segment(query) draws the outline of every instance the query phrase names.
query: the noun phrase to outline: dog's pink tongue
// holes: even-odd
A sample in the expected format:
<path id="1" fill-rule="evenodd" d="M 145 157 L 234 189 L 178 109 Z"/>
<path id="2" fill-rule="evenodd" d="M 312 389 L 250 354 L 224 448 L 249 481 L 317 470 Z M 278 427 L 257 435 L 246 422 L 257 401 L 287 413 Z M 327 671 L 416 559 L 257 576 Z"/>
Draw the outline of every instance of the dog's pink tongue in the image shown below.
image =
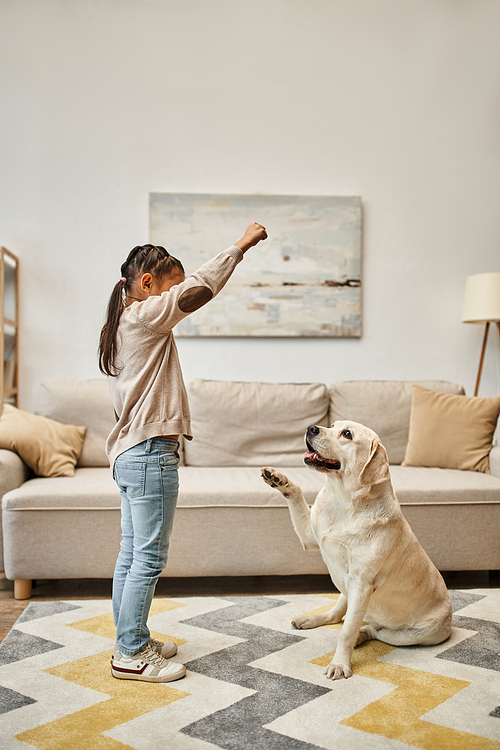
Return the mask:
<path id="1" fill-rule="evenodd" d="M 313 459 L 316 455 L 317 454 L 311 451 L 306 451 L 304 455 L 304 458 Z"/>

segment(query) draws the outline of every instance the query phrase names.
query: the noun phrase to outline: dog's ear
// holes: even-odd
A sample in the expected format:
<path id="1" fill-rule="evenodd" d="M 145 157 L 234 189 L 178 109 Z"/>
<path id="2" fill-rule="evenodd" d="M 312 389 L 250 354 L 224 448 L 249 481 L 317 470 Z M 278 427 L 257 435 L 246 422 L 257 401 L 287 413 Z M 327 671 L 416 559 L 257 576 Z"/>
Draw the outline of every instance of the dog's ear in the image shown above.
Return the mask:
<path id="1" fill-rule="evenodd" d="M 387 453 L 384 447 L 378 440 L 374 439 L 371 444 L 370 455 L 360 474 L 359 480 L 361 485 L 373 485 L 381 483 L 389 479 L 390 476 Z"/>

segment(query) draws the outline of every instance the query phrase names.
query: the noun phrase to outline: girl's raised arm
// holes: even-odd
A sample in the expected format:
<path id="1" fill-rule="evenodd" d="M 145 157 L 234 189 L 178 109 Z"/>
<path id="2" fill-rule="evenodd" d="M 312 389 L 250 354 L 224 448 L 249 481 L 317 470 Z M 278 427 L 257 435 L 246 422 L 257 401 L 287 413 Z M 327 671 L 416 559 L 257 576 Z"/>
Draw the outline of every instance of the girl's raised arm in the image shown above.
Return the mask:
<path id="1" fill-rule="evenodd" d="M 138 321 L 148 329 L 161 334 L 166 334 L 184 318 L 207 303 L 221 291 L 233 272 L 236 266 L 243 258 L 244 253 L 259 242 L 267 238 L 267 233 L 264 227 L 254 222 L 248 227 L 243 236 L 239 241 L 207 262 L 199 269 L 183 281 L 157 296 L 151 296 L 143 302 L 135 303 L 130 307 L 131 313 L 136 315 Z"/>

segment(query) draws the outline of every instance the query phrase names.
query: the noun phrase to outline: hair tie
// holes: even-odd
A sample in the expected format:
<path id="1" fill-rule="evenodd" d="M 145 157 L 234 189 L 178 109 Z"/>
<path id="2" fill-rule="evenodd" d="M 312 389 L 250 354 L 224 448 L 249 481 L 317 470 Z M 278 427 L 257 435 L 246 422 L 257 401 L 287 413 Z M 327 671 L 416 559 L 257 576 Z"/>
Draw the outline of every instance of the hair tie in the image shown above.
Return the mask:
<path id="1" fill-rule="evenodd" d="M 127 283 L 127 279 L 125 277 L 121 277 L 120 279 L 121 283 L 122 281 L 124 285 L 125 284 Z"/>

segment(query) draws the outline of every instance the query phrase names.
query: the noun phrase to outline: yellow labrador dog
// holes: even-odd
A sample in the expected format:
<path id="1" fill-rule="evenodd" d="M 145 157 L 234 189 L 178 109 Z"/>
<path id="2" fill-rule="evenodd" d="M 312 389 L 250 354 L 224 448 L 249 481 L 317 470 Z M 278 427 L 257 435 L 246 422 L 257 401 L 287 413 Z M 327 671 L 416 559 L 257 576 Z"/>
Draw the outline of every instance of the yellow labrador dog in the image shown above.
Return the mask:
<path id="1" fill-rule="evenodd" d="M 262 468 L 263 481 L 279 490 L 287 500 L 295 530 L 305 549 L 319 548 L 335 585 L 341 593 L 334 607 L 328 613 L 296 617 L 291 623 L 298 628 L 311 628 L 339 622 L 345 616 L 334 657 L 324 673 L 333 680 L 352 676 L 351 657 L 353 648 L 369 639 L 377 639 L 393 645 L 438 644 L 450 637 L 452 613 L 451 602 L 443 579 L 419 543 L 402 513 L 391 483 L 387 454 L 376 433 L 358 422 L 338 421 L 330 428 L 310 426 L 306 434 L 305 464 L 325 474 L 326 482 L 310 510 L 300 488 L 274 469 Z"/>

